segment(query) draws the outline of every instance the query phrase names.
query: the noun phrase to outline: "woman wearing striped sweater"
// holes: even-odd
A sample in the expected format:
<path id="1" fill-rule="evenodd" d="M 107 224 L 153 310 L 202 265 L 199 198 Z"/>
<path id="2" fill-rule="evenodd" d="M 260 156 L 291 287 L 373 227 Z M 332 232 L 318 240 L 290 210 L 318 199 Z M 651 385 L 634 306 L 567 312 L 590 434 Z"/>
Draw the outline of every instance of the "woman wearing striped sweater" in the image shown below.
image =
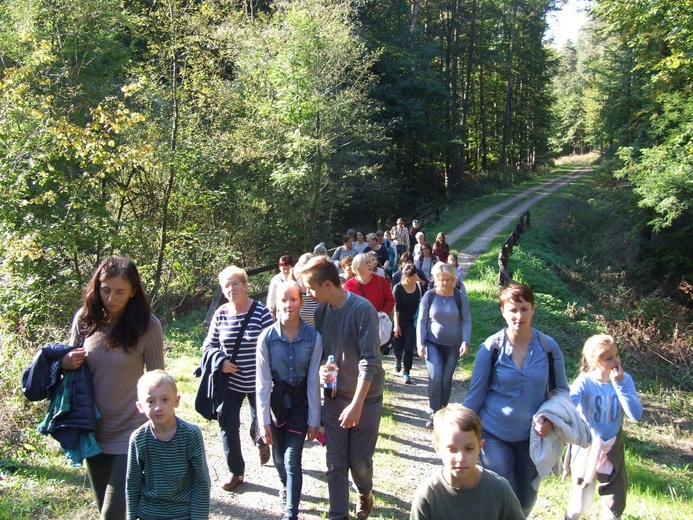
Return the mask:
<path id="1" fill-rule="evenodd" d="M 203 350 L 216 349 L 222 350 L 228 359 L 224 360 L 221 369 L 228 379 L 228 386 L 224 403 L 224 413 L 219 416 L 224 419 L 220 422 L 222 442 L 231 476 L 222 486 L 224 490 L 230 491 L 244 482 L 245 462 L 241 451 L 240 428 L 240 410 L 246 396 L 249 402 L 251 419 L 250 434 L 251 438 L 258 447 L 261 465 L 269 460 L 270 450 L 259 435 L 257 425 L 256 402 L 256 357 L 257 339 L 263 329 L 271 325 L 273 320 L 265 305 L 248 297 L 248 277 L 243 269 L 230 265 L 219 274 L 219 282 L 224 294 L 229 301 L 217 309 L 203 344 Z"/>

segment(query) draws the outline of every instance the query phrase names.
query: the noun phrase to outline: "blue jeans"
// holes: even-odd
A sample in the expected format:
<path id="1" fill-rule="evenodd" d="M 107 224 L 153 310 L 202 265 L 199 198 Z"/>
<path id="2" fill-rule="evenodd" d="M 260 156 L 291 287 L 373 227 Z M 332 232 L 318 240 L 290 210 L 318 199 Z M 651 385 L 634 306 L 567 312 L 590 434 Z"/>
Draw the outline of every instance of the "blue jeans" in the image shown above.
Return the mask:
<path id="1" fill-rule="evenodd" d="M 426 341 L 426 355 L 425 360 L 429 376 L 428 389 L 428 393 L 430 412 L 433 413 L 448 405 L 452 389 L 452 381 L 453 375 L 458 363 L 459 355 L 459 347 L 450 347 L 439 345 Z"/>
<path id="2" fill-rule="evenodd" d="M 351 403 L 351 399 L 339 395 L 333 400 L 325 400 L 322 411 L 322 419 L 326 437 L 327 465 L 327 478 L 329 497 L 329 519 L 334 520 L 349 520 L 349 471 L 354 482 L 354 486 L 359 494 L 371 493 L 373 486 L 373 457 L 378 437 L 379 426 L 382 409 L 382 396 L 364 403 L 360 419 L 356 427 L 343 429 L 339 424 L 339 414 Z"/>
<path id="3" fill-rule="evenodd" d="M 517 442 L 506 442 L 501 440 L 482 428 L 482 438 L 486 441 L 480 455 L 480 460 L 483 466 L 508 480 L 521 505 L 525 516 L 529 515 L 537 499 L 538 491 L 533 489 L 532 482 L 538 475 L 535 465 L 530 456 L 529 439 Z"/>
<path id="4" fill-rule="evenodd" d="M 227 462 L 228 467 L 231 473 L 236 476 L 244 476 L 245 464 L 241 449 L 240 430 L 240 410 L 244 400 L 247 396 L 249 402 L 251 422 L 249 432 L 252 441 L 259 446 L 265 445 L 259 436 L 257 427 L 256 396 L 256 392 L 244 393 L 229 389 L 226 395 L 224 418 L 224 423 L 220 424 L 222 443 Z"/>
<path id="5" fill-rule="evenodd" d="M 298 510 L 302 488 L 302 454 L 305 437 L 305 432 L 290 431 L 287 424 L 277 428 L 272 422 L 271 426 L 273 442 L 272 451 L 273 461 L 283 487 L 286 489 L 285 520 L 296 520 L 298 516 Z"/>

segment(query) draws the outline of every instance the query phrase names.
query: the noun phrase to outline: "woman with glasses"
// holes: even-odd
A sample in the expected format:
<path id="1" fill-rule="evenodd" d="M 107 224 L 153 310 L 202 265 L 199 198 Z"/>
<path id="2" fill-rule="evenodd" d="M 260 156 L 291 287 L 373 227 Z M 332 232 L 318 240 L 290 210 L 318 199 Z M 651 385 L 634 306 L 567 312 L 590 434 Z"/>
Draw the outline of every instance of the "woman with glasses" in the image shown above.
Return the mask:
<path id="1" fill-rule="evenodd" d="M 250 434 L 252 440 L 258 448 L 261 465 L 270 459 L 270 447 L 262 440 L 257 427 L 256 398 L 256 360 L 257 340 L 262 330 L 271 325 L 273 321 L 269 311 L 263 304 L 248 297 L 248 278 L 245 270 L 230 265 L 219 274 L 219 283 L 228 302 L 217 309 L 211 322 L 207 336 L 203 344 L 203 360 L 214 356 L 218 361 L 218 370 L 226 381 L 220 385 L 225 389 L 222 409 L 218 414 L 221 431 L 222 444 L 231 476 L 222 486 L 224 490 L 231 491 L 244 482 L 245 462 L 242 454 L 240 434 L 240 410 L 244 400 L 248 399 L 251 419 Z"/>
<path id="2" fill-rule="evenodd" d="M 432 275 L 435 281 L 435 289 L 427 292 L 421 300 L 417 326 L 418 355 L 425 360 L 429 375 L 428 392 L 430 416 L 426 424 L 426 428 L 432 428 L 434 412 L 448 405 L 452 389 L 452 378 L 460 356 L 468 353 L 471 336 L 471 318 L 469 300 L 463 283 L 459 290 L 454 287 L 457 277 L 453 266 L 440 262 L 432 268 Z"/>

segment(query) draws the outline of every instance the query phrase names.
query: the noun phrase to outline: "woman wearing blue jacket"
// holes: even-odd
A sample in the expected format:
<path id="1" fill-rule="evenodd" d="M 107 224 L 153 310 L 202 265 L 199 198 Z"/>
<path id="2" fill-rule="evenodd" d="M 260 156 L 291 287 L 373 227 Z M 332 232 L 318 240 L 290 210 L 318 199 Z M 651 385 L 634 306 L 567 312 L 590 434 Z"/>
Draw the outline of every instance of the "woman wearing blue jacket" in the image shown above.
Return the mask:
<path id="1" fill-rule="evenodd" d="M 530 288 L 522 284 L 513 283 L 501 289 L 499 296 L 501 311 L 508 327 L 490 337 L 480 346 L 474 365 L 470 389 L 463 404 L 477 413 L 480 417 L 483 425 L 482 434 L 485 444 L 480 457 L 483 466 L 507 479 L 520 502 L 526 516 L 530 514 L 537 497 L 537 491 L 531 485 L 537 474 L 537 470 L 530 456 L 530 430 L 532 426 L 541 437 L 547 435 L 554 426 L 550 421 L 533 425 L 533 416 L 547 398 L 547 388 L 569 391 L 562 353 L 555 340 L 531 327 L 535 310 L 534 297 Z"/>

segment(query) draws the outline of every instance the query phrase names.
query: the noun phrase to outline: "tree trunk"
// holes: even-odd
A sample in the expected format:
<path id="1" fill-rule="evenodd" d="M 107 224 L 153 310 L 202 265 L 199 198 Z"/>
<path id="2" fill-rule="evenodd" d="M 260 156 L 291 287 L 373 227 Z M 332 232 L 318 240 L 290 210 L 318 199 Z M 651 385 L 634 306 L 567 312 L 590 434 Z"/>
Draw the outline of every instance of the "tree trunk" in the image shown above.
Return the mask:
<path id="1" fill-rule="evenodd" d="M 468 117 L 469 117 L 472 76 L 473 59 L 476 33 L 477 1 L 473 0 L 468 43 L 465 82 L 462 107 L 461 130 L 460 142 L 461 141 L 460 179 L 464 179 L 466 163 L 467 143 L 469 134 L 468 127 Z"/>
<path id="2" fill-rule="evenodd" d="M 507 164 L 507 151 L 509 131 L 510 107 L 511 103 L 512 91 L 513 63 L 513 57 L 516 29 L 516 25 L 518 6 L 517 0 L 513 2 L 512 14 L 513 13 L 507 65 L 506 96 L 503 123 L 500 169 L 502 175 L 506 168 Z"/>
<path id="3" fill-rule="evenodd" d="M 179 67 L 177 49 L 177 23 L 174 0 L 169 0 L 169 14 L 171 27 L 170 42 L 172 51 L 170 71 L 171 113 L 171 127 L 169 149 L 170 155 L 168 159 L 168 178 L 161 204 L 161 227 L 154 280 L 150 296 L 152 302 L 156 301 L 162 283 L 163 265 L 169 238 L 169 206 L 176 176 L 175 156 L 177 149 L 177 138 L 179 129 L 180 105 L 178 85 Z"/>

